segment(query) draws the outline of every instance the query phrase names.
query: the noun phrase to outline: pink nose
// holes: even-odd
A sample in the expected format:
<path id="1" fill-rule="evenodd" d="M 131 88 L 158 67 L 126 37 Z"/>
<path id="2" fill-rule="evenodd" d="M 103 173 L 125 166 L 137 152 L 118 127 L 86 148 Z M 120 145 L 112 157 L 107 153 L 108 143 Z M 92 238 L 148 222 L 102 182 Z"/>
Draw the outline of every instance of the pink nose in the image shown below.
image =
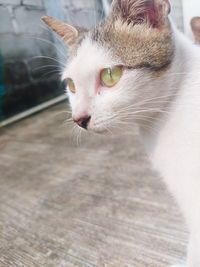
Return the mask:
<path id="1" fill-rule="evenodd" d="M 87 116 L 89 115 L 82 117 L 78 119 L 74 119 L 74 122 L 78 124 L 81 128 L 87 129 L 88 127 L 88 125 L 91 119 L 91 116 Z"/>

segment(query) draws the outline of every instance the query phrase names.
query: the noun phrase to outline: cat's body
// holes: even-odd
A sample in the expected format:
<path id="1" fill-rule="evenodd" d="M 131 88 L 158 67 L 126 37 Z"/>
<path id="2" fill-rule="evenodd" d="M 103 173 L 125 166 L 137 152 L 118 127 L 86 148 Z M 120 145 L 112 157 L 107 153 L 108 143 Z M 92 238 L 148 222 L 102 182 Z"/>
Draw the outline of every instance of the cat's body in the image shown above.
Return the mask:
<path id="1" fill-rule="evenodd" d="M 178 33 L 176 33 L 177 43 L 179 50 L 177 57 L 170 69 L 165 75 L 168 80 L 169 84 L 175 88 L 174 96 L 170 104 L 170 108 L 166 109 L 167 114 L 163 113 L 154 123 L 149 125 L 154 129 L 142 129 L 141 134 L 151 161 L 154 167 L 164 179 L 170 191 L 176 199 L 184 214 L 191 233 L 189 250 L 188 255 L 188 267 L 200 267 L 200 49 L 193 45 Z M 170 92 L 170 88 L 165 84 L 165 88 Z"/>
<path id="2" fill-rule="evenodd" d="M 102 133 L 113 128 L 131 126 L 133 122 L 137 123 L 140 129 L 141 136 L 152 164 L 164 179 L 169 189 L 178 202 L 185 217 L 191 234 L 188 256 L 188 267 L 200 267 L 200 49 L 182 35 L 168 19 L 169 7 L 168 0 L 114 0 L 111 14 L 106 22 L 84 36 L 79 30 L 50 18 L 44 18 L 45 22 L 55 31 L 64 38 L 65 42 L 72 47 L 72 57 L 69 64 L 65 70 L 63 76 L 68 81 L 69 89 L 69 95 L 74 121 L 80 126 L 91 131 Z"/>

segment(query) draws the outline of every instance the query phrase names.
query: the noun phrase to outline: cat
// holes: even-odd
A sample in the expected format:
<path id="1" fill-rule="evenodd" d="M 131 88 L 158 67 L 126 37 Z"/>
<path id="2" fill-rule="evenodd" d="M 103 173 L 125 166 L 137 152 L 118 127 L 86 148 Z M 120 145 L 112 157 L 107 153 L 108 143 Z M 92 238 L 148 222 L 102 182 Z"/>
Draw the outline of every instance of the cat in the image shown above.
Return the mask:
<path id="1" fill-rule="evenodd" d="M 200 17 L 194 17 L 191 21 L 191 26 L 195 39 L 196 43 L 200 44 Z"/>
<path id="2" fill-rule="evenodd" d="M 109 16 L 92 30 L 88 30 L 68 25 L 51 17 L 43 17 L 44 22 L 61 37 L 70 50 L 70 58 L 62 77 L 67 83 L 67 90 L 72 110 L 73 120 L 78 126 L 86 130 L 102 134 L 108 131 L 120 128 L 124 131 L 134 123 L 138 125 L 141 137 L 153 166 L 163 178 L 169 190 L 176 199 L 185 218 L 190 232 L 188 251 L 187 267 L 200 267 L 200 108 L 200 48 L 185 37 L 176 27 L 170 17 L 171 6 L 168 0 L 113 0 Z"/>

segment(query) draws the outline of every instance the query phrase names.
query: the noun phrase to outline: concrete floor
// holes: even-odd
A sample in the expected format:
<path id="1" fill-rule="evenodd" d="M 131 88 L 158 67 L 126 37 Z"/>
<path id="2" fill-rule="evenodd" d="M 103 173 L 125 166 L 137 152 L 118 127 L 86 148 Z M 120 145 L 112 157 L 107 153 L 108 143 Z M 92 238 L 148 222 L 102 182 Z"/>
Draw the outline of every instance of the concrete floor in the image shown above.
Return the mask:
<path id="1" fill-rule="evenodd" d="M 182 222 L 181 216 L 173 200 L 166 191 L 162 182 L 151 169 L 136 136 L 101 137 L 94 135 L 85 136 L 78 146 L 76 138 L 71 131 L 71 127 L 63 124 L 67 114 L 62 112 L 66 110 L 66 104 L 61 104 L 9 127 L 0 130 L 0 267 L 37 267 L 41 266 L 50 267 L 128 267 L 164 267 L 178 262 L 185 257 L 187 233 Z"/>

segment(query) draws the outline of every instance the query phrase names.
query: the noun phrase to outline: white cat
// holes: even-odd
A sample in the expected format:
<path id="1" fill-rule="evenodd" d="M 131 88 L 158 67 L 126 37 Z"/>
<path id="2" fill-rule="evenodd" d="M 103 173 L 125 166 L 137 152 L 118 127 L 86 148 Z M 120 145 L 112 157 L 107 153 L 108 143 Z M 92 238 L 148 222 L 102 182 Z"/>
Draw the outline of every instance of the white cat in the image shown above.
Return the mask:
<path id="1" fill-rule="evenodd" d="M 60 35 L 71 50 L 71 58 L 63 74 L 63 79 L 68 83 L 68 93 L 71 105 L 74 122 L 85 129 L 99 133 L 121 128 L 125 131 L 133 123 L 137 123 L 150 159 L 154 167 L 164 179 L 169 189 L 176 199 L 186 219 L 190 232 L 187 267 L 200 267 L 200 48 L 196 46 L 179 32 L 168 17 L 170 10 L 169 0 L 113 0 L 111 13 L 108 18 L 94 29 L 89 31 L 73 27 L 49 17 L 44 17 L 43 20 L 55 31 Z"/>

